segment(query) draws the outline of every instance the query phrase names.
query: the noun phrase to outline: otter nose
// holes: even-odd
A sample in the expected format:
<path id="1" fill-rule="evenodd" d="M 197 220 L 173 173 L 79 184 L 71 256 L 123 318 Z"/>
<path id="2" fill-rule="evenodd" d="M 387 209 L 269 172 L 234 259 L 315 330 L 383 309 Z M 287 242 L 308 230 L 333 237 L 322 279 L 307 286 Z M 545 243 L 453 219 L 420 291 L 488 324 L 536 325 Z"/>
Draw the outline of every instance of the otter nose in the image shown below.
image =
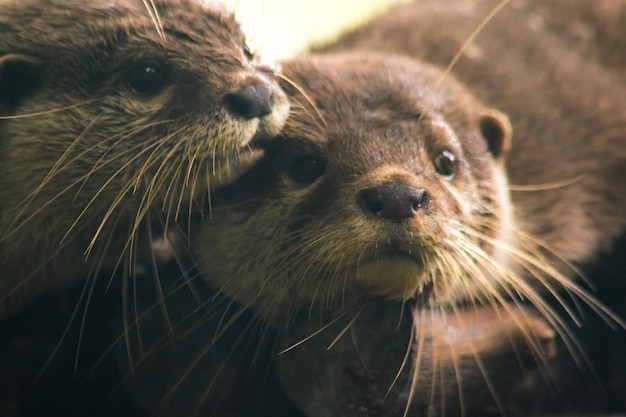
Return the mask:
<path id="1" fill-rule="evenodd" d="M 421 210 L 426 209 L 429 203 L 430 197 L 426 189 L 419 188 L 403 183 L 386 183 L 376 187 L 364 190 L 358 196 L 360 206 L 367 214 L 374 214 L 384 219 L 398 221 L 412 218 Z"/>
<path id="2" fill-rule="evenodd" d="M 262 83 L 258 83 L 243 87 L 237 91 L 226 95 L 224 101 L 226 109 L 234 116 L 246 119 L 252 119 L 262 117 L 270 114 L 272 110 L 273 92 L 269 85 Z"/>

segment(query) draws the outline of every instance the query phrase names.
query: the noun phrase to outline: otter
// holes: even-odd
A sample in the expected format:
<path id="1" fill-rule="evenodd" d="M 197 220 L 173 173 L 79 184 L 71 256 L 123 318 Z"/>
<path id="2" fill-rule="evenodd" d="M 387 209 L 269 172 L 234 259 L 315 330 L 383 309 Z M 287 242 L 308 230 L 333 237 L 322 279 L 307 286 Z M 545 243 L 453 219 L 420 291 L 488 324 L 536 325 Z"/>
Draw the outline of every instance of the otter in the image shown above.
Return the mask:
<path id="1" fill-rule="evenodd" d="M 582 271 L 613 244 L 626 227 L 626 179 L 623 174 L 626 161 L 624 104 L 626 91 L 620 77 L 597 60 L 563 48 L 567 41 L 561 34 L 538 29 L 530 16 L 505 6 L 485 27 L 480 26 L 498 2 L 412 2 L 341 38 L 334 44 L 316 49 L 318 56 L 300 57 L 283 64 L 285 75 L 296 87 L 284 86 L 295 105 L 279 140 L 268 144 L 267 159 L 235 183 L 217 193 L 211 219 L 196 240 L 199 261 L 207 282 L 283 331 L 294 331 L 293 317 L 302 314 L 315 318 L 329 311 L 341 314 L 376 297 L 398 300 L 413 300 L 420 309 L 477 304 L 531 303 L 565 343 L 566 350 L 574 346 L 568 326 L 579 319 L 562 293 L 569 293 L 624 325 L 577 281 Z M 334 361 L 320 349 L 319 356 L 307 356 L 307 361 Z M 311 394 L 310 379 L 303 378 L 298 392 Z M 381 52 L 408 54 L 405 61 L 397 57 L 376 55 Z M 464 45 L 478 27 L 478 36 L 468 47 Z M 297 386 L 293 376 L 284 384 L 288 389 Z M 341 395 L 334 379 L 325 381 Z M 313 397 L 297 399 L 303 405 Z M 451 75 L 444 69 L 453 62 Z"/>
<path id="2" fill-rule="evenodd" d="M 309 416 L 329 415 L 338 410 L 347 414 L 368 404 L 375 409 L 383 403 L 385 386 L 399 370 L 413 330 L 431 335 L 445 333 L 446 324 L 422 322 L 398 328 L 388 323 L 399 320 L 398 308 L 375 299 L 417 300 L 421 308 L 453 303 L 471 289 L 476 295 L 474 303 L 500 299 L 497 272 L 510 267 L 507 250 L 515 229 L 504 164 L 510 146 L 511 128 L 507 116 L 482 104 L 463 86 L 433 66 L 410 58 L 369 53 L 344 53 L 295 58 L 282 64 L 285 75 L 296 87 L 283 84 L 292 104 L 292 113 L 279 138 L 267 143 L 266 159 L 237 181 L 215 193 L 211 222 L 206 222 L 195 243 L 199 264 L 208 283 L 247 309 L 252 309 L 282 335 L 285 347 L 314 332 L 309 318 L 330 314 L 351 322 L 350 310 L 371 302 L 374 313 L 363 313 L 362 326 L 384 337 L 364 336 L 366 350 L 380 341 L 394 345 L 396 350 L 371 355 L 363 367 L 379 375 L 350 384 L 334 377 L 339 366 L 360 373 L 359 364 L 347 359 L 353 346 L 350 338 L 326 352 L 327 338 L 312 338 L 279 358 L 280 380 L 288 396 Z M 511 378 L 521 373 L 509 338 L 512 328 L 531 347 L 533 338 L 551 340 L 553 336 L 537 336 L 552 323 L 552 318 L 526 331 L 518 319 L 501 326 L 499 335 L 490 337 L 481 345 L 477 338 L 465 337 L 450 343 L 449 350 L 470 346 L 487 362 L 512 369 Z M 440 358 L 441 370 L 449 376 L 460 368 L 474 380 L 482 378 L 482 369 L 466 351 L 467 358 Z M 401 401 L 388 400 L 389 411 L 407 407 L 407 392 Z M 435 361 L 424 360 L 415 367 L 430 371 Z M 451 385 L 441 397 L 453 398 L 459 390 Z M 322 330 L 333 320 L 313 320 Z M 474 407 L 482 407 L 484 396 L 475 395 Z M 354 334 L 359 326 L 340 322 Z M 319 361 L 318 374 L 306 366 Z M 495 320 L 475 327 L 489 329 Z M 424 405 L 424 394 L 412 399 Z M 432 381 L 420 379 L 417 388 Z M 493 270 L 484 260 L 493 259 Z M 469 261 L 452 263 L 456 257 Z"/>
<path id="3" fill-rule="evenodd" d="M 509 248 L 515 248 L 514 259 L 500 279 L 509 298 L 530 300 L 558 334 L 560 353 L 552 361 L 538 354 L 542 369 L 537 373 L 510 380 L 508 386 L 484 389 L 477 394 L 492 393 L 502 411 L 546 412 L 623 412 L 624 377 L 622 363 L 623 332 L 598 331 L 607 315 L 623 327 L 625 322 L 604 307 L 603 302 L 623 315 L 623 273 L 590 273 L 594 287 L 602 287 L 601 302 L 572 282 L 601 263 L 604 271 L 617 264 L 602 255 L 621 250 L 613 243 L 624 234 L 626 223 L 626 138 L 623 71 L 615 72 L 624 51 L 607 37 L 597 36 L 589 48 L 572 48 L 573 34 L 554 24 L 560 19 L 573 26 L 577 23 L 562 16 L 583 16 L 591 3 L 568 2 L 561 16 L 544 12 L 560 2 L 490 2 L 454 1 L 445 3 L 424 1 L 403 6 L 340 38 L 336 43 L 316 48 L 316 52 L 335 54 L 353 50 L 400 53 L 443 67 L 451 66 L 451 73 L 487 105 L 497 107 L 509 116 L 515 136 L 505 161 L 515 228 Z M 349 404 L 343 395 L 349 391 L 356 400 L 349 406 L 360 406 L 361 415 L 391 415 L 368 408 L 385 389 L 366 379 L 338 382 L 336 376 L 324 375 L 324 371 L 347 365 L 366 375 L 373 367 L 390 381 L 399 371 L 379 349 L 366 363 L 355 364 L 354 350 L 362 352 L 391 343 L 384 330 L 379 328 L 384 340 L 379 343 L 371 331 L 352 347 L 352 356 L 326 351 L 328 340 L 306 340 L 306 355 L 285 363 L 284 386 L 314 416 L 323 416 Z M 444 386 L 440 395 L 445 412 L 454 414 L 464 395 L 454 396 L 455 387 Z M 417 389 L 405 398 L 398 412 L 434 404 L 423 400 L 418 379 Z M 306 370 L 309 363 L 321 363 L 325 366 L 308 375 L 318 379 L 297 378 L 292 369 Z M 574 312 L 567 299 L 572 293 L 588 305 L 581 314 Z M 496 376 L 509 375 L 520 367 L 497 363 Z M 617 34 L 618 26 L 602 27 L 598 19 L 593 27 L 599 33 Z M 518 295 L 513 280 L 531 285 Z M 520 267 L 511 281 L 505 278 L 517 262 Z M 578 331 L 568 328 L 580 323 L 585 316 L 585 329 Z M 473 392 L 470 407 L 477 393 L 473 383 L 462 388 Z M 505 6 L 494 16 L 487 18 L 501 4 Z M 316 101 L 315 90 L 304 90 Z M 467 286 L 470 297 L 476 296 L 473 287 Z M 391 337 L 406 337 L 407 329 Z M 610 2 L 599 2 L 592 7 L 608 6 Z M 466 279 L 463 271 L 456 267 L 460 279 Z M 401 354 L 395 351 L 393 360 L 402 360 Z M 504 304 L 496 296 L 494 304 Z M 315 327 L 325 329 L 325 321 Z M 585 401 L 576 399 L 583 392 Z M 489 411 L 478 409 L 478 415 Z"/>
<path id="4" fill-rule="evenodd" d="M 109 268 L 131 271 L 140 263 L 154 265 L 172 256 L 171 241 L 175 235 L 174 219 L 187 217 L 192 210 L 208 206 L 210 190 L 235 180 L 259 160 L 263 152 L 252 141 L 277 134 L 288 113 L 288 101 L 276 82 L 276 69 L 259 61 L 251 52 L 233 15 L 216 2 L 169 0 L 151 2 L 133 1 L 100 1 L 92 2 L 44 0 L 7 1 L 0 3 L 0 227 L 0 319 L 16 312 L 46 291 Z"/>

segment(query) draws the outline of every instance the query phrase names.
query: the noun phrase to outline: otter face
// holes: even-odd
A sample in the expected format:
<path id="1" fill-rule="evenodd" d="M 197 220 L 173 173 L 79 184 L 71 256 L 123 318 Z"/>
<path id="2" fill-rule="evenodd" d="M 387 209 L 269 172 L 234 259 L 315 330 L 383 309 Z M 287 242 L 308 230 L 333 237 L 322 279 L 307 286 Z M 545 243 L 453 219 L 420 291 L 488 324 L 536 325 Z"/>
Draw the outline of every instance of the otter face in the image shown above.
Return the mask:
<path id="1" fill-rule="evenodd" d="M 25 2 L 3 2 L 0 8 L 0 255 L 7 260 L 19 255 L 21 260 L 0 262 L 3 270 L 20 281 L 31 274 L 26 265 L 46 271 L 44 263 L 57 262 L 54 277 L 86 273 L 85 256 L 96 246 L 111 248 L 111 258 L 101 250 L 97 263 L 104 267 L 118 264 L 123 251 L 136 244 L 134 237 L 147 213 L 157 214 L 158 224 L 207 201 L 208 189 L 228 183 L 250 169 L 264 153 L 251 140 L 277 135 L 288 114 L 288 101 L 274 79 L 273 70 L 259 63 L 247 48 L 242 33 L 232 15 L 212 3 L 176 0 L 157 1 L 149 11 L 143 2 L 77 2 L 32 0 Z M 59 259 L 58 246 L 68 246 L 68 255 Z"/>
<path id="2" fill-rule="evenodd" d="M 76 170 L 88 168 L 104 173 L 100 177 L 129 186 L 128 178 L 136 179 L 137 184 L 154 187 L 151 174 L 186 188 L 191 188 L 192 179 L 217 185 L 229 181 L 251 167 L 261 153 L 249 145 L 253 138 L 276 135 L 283 124 L 288 111 L 286 98 L 272 78 L 272 71 L 258 62 L 250 52 L 235 20 L 226 10 L 192 1 L 157 2 L 155 10 L 146 10 L 141 2 L 136 6 L 113 3 L 91 5 L 62 2 L 43 5 L 37 2 L 3 5 L 0 27 L 4 36 L 0 48 L 0 104 L 4 114 L 2 139 L 4 158 L 22 158 L 37 174 L 32 182 L 43 180 L 41 175 L 51 176 L 56 164 L 65 171 L 72 170 L 71 156 L 86 162 L 74 168 L 72 175 L 76 182 Z M 179 166 L 180 179 L 163 173 L 171 164 Z M 44 146 L 49 158 L 40 158 Z"/>
<path id="3" fill-rule="evenodd" d="M 210 221 L 205 224 L 199 244 L 201 264 L 208 281 L 245 306 L 251 305 L 266 316 L 307 308 L 349 306 L 371 296 L 398 299 L 419 298 L 440 303 L 467 297 L 470 288 L 478 287 L 488 294 L 495 288 L 493 277 L 504 260 L 494 242 L 508 233 L 511 215 L 502 161 L 510 140 L 508 118 L 481 105 L 452 80 L 444 80 L 437 70 L 407 59 L 357 55 L 298 58 L 284 64 L 285 73 L 298 87 L 284 87 L 292 96 L 292 113 L 282 134 L 283 140 L 268 145 L 268 158 L 246 176 L 217 196 Z"/>

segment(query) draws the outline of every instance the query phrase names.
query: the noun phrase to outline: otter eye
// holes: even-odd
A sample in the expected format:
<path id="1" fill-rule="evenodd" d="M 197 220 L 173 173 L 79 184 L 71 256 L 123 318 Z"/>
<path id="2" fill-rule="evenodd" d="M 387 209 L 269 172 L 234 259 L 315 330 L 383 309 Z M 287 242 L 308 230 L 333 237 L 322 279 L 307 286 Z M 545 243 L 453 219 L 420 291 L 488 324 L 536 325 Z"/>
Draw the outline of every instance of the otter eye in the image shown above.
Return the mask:
<path id="1" fill-rule="evenodd" d="M 457 166 L 457 161 L 456 157 L 452 151 L 448 149 L 444 149 L 441 153 L 434 158 L 433 163 L 436 170 L 440 175 L 447 179 L 452 179 L 456 172 Z"/>
<path id="2" fill-rule="evenodd" d="M 130 70 L 127 75 L 127 81 L 130 88 L 137 94 L 150 97 L 159 94 L 165 87 L 169 81 L 166 75 L 166 72 L 163 67 L 155 63 L 140 63 Z"/>
<path id="3" fill-rule="evenodd" d="M 307 156 L 299 157 L 292 162 L 289 169 L 289 175 L 293 180 L 306 185 L 312 184 L 314 182 L 320 177 L 326 173 L 326 159 L 322 157 L 313 155 L 309 155 Z"/>

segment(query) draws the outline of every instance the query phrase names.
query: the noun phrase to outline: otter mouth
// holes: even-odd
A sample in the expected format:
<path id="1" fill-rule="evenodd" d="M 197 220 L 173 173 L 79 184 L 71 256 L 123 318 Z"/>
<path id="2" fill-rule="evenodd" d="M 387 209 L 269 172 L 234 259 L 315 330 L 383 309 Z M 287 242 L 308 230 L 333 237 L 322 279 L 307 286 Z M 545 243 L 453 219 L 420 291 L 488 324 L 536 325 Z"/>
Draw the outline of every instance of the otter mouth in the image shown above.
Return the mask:
<path id="1" fill-rule="evenodd" d="M 236 180 L 245 174 L 257 164 L 262 159 L 265 154 L 265 150 L 254 141 L 250 140 L 238 150 L 223 158 L 216 159 L 213 163 L 213 174 L 211 177 L 210 185 L 222 185 L 230 183 Z"/>
<path id="2" fill-rule="evenodd" d="M 240 158 L 238 159 L 253 157 L 257 159 L 263 156 L 265 151 L 258 142 L 252 139 L 246 143 L 233 155 L 233 159 Z"/>
<path id="3" fill-rule="evenodd" d="M 371 260 L 376 261 L 389 261 L 398 263 L 409 262 L 417 264 L 423 266 L 423 261 L 420 255 L 407 251 L 397 249 L 399 250 L 386 250 L 378 251 L 372 256 Z"/>
<path id="4" fill-rule="evenodd" d="M 406 300 L 411 300 L 417 306 L 429 305 L 432 300 L 434 289 L 434 283 L 425 268 L 424 262 L 421 256 L 417 254 L 399 250 L 391 250 L 378 253 L 374 258 L 387 258 L 384 262 L 390 262 L 398 267 L 398 278 L 405 281 L 405 286 L 402 299 Z M 393 266 L 388 271 L 394 273 Z M 412 266 L 407 269 L 407 263 Z"/>
<path id="5" fill-rule="evenodd" d="M 252 139 L 238 150 L 237 153 L 230 159 L 236 162 L 240 167 L 240 175 L 242 175 L 259 162 L 265 154 L 265 150 L 261 147 L 259 143 L 253 139 Z"/>
<path id="6" fill-rule="evenodd" d="M 387 240 L 387 242 L 381 244 L 377 244 L 376 250 L 368 254 L 367 258 L 372 261 L 380 261 L 392 264 L 396 264 L 400 267 L 402 267 L 406 264 L 416 264 L 420 269 L 424 269 L 424 261 L 422 253 L 418 249 L 415 244 L 406 241 L 401 237 L 394 237 Z"/>

